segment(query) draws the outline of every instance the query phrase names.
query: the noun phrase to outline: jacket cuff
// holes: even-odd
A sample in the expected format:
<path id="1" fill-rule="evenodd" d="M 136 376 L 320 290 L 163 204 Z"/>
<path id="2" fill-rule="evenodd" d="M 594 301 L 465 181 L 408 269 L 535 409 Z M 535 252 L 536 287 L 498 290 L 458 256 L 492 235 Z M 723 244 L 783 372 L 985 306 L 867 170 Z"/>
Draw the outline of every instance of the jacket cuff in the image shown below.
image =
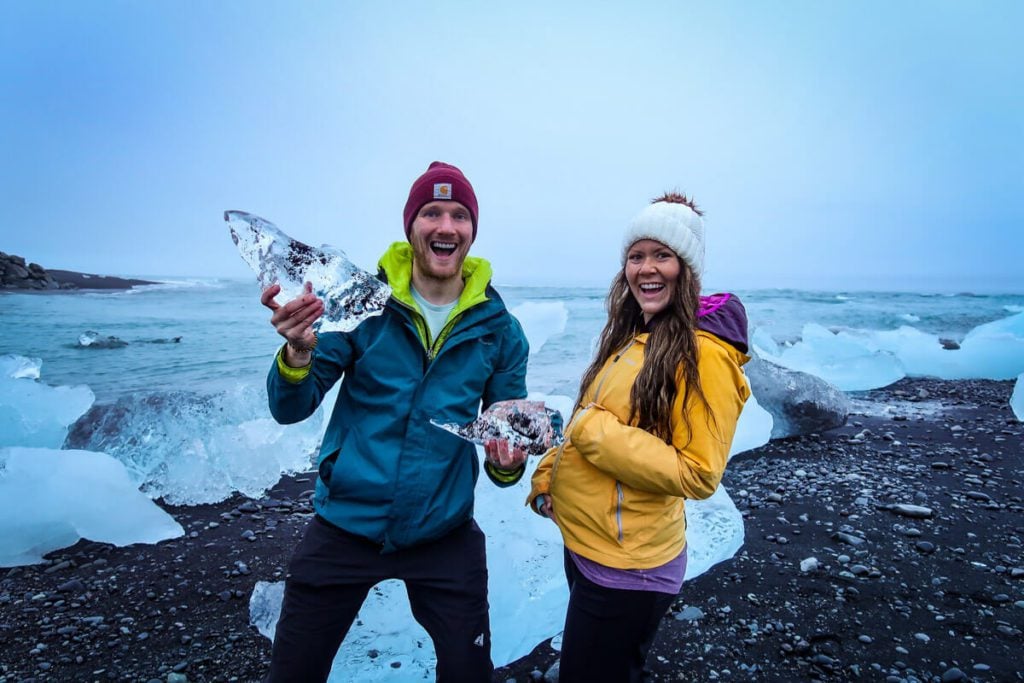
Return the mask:
<path id="1" fill-rule="evenodd" d="M 312 365 L 312 358 L 308 365 L 300 368 L 294 368 L 287 365 L 284 361 L 284 346 L 282 346 L 277 355 L 276 360 L 279 375 L 286 381 L 292 384 L 296 384 L 300 383 L 309 375 Z"/>
<path id="2" fill-rule="evenodd" d="M 505 470 L 494 466 L 488 461 L 484 461 L 484 470 L 492 482 L 500 487 L 509 487 L 519 482 L 522 478 L 525 472 L 525 464 L 513 470 Z"/>

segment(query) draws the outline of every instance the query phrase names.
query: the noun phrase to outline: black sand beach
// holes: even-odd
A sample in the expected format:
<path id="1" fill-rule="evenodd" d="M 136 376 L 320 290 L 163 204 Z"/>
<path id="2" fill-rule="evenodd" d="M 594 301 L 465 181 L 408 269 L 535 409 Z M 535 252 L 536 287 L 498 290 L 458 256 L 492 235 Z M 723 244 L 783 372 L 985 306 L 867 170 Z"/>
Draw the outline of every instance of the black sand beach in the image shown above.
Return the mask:
<path id="1" fill-rule="evenodd" d="M 746 519 L 746 542 L 736 557 L 686 585 L 661 628 L 648 663 L 655 681 L 846 681 L 1024 681 L 1024 425 L 1016 421 L 1008 405 L 1012 382 L 906 380 L 861 396 L 891 406 L 890 415 L 852 416 L 848 426 L 821 434 L 774 442 L 733 459 L 723 480 Z M 236 497 L 221 504 L 182 508 L 163 506 L 186 528 L 186 537 L 154 546 L 113 547 L 87 541 L 51 554 L 45 564 L 0 571 L 0 681 L 257 681 L 265 671 L 270 643 L 249 626 L 248 601 L 255 582 L 282 579 L 292 549 L 311 512 L 312 475 L 286 478 L 260 501 Z M 544 642 L 529 656 L 495 672 L 494 682 L 550 679 L 558 655 Z"/>

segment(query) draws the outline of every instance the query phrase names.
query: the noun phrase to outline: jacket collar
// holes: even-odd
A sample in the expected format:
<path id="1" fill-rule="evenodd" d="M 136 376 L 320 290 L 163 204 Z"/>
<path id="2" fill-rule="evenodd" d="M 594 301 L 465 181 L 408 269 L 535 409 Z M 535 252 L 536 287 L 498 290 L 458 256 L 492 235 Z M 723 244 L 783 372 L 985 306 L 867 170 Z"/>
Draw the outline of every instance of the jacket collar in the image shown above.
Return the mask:
<path id="1" fill-rule="evenodd" d="M 712 333 L 702 329 L 698 329 L 694 332 L 698 338 L 702 337 L 707 340 L 712 342 L 721 347 L 734 362 L 741 366 L 749 361 L 750 357 L 731 344 Z M 635 335 L 633 341 L 645 347 L 649 337 L 649 332 L 644 331 Z"/>
<path id="2" fill-rule="evenodd" d="M 414 310 L 419 310 L 411 294 L 411 280 L 413 260 L 412 246 L 407 242 L 394 242 L 379 260 L 378 267 L 392 290 L 392 297 Z M 492 266 L 483 258 L 467 256 L 463 262 L 462 275 L 464 282 L 464 287 L 456 305 L 455 314 L 464 311 L 480 303 L 488 301 L 487 288 L 492 276 Z"/>

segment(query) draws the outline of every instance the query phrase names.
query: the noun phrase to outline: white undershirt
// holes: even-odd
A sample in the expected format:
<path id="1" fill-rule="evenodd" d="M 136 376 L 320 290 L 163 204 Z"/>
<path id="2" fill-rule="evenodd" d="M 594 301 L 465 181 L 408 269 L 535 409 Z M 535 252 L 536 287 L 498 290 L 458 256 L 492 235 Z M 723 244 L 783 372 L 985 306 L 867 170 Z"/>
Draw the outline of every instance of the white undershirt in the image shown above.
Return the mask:
<path id="1" fill-rule="evenodd" d="M 424 299 L 414 286 L 410 286 L 412 296 L 424 317 L 430 333 L 430 344 L 433 344 L 439 334 L 447 321 L 450 314 L 457 304 L 457 299 L 445 304 L 439 305 L 433 304 Z"/>

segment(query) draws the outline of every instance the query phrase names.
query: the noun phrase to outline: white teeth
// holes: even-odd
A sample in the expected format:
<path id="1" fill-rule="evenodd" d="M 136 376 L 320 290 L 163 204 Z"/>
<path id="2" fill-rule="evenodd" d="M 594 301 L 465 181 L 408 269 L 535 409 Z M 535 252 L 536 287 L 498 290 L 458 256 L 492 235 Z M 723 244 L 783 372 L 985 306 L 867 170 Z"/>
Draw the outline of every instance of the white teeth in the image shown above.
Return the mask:
<path id="1" fill-rule="evenodd" d="M 455 249 L 457 244 L 449 242 L 432 242 L 432 247 L 443 249 Z"/>
<path id="2" fill-rule="evenodd" d="M 649 291 L 660 290 L 665 286 L 663 284 L 651 283 L 640 284 L 640 289 L 645 291 Z"/>

